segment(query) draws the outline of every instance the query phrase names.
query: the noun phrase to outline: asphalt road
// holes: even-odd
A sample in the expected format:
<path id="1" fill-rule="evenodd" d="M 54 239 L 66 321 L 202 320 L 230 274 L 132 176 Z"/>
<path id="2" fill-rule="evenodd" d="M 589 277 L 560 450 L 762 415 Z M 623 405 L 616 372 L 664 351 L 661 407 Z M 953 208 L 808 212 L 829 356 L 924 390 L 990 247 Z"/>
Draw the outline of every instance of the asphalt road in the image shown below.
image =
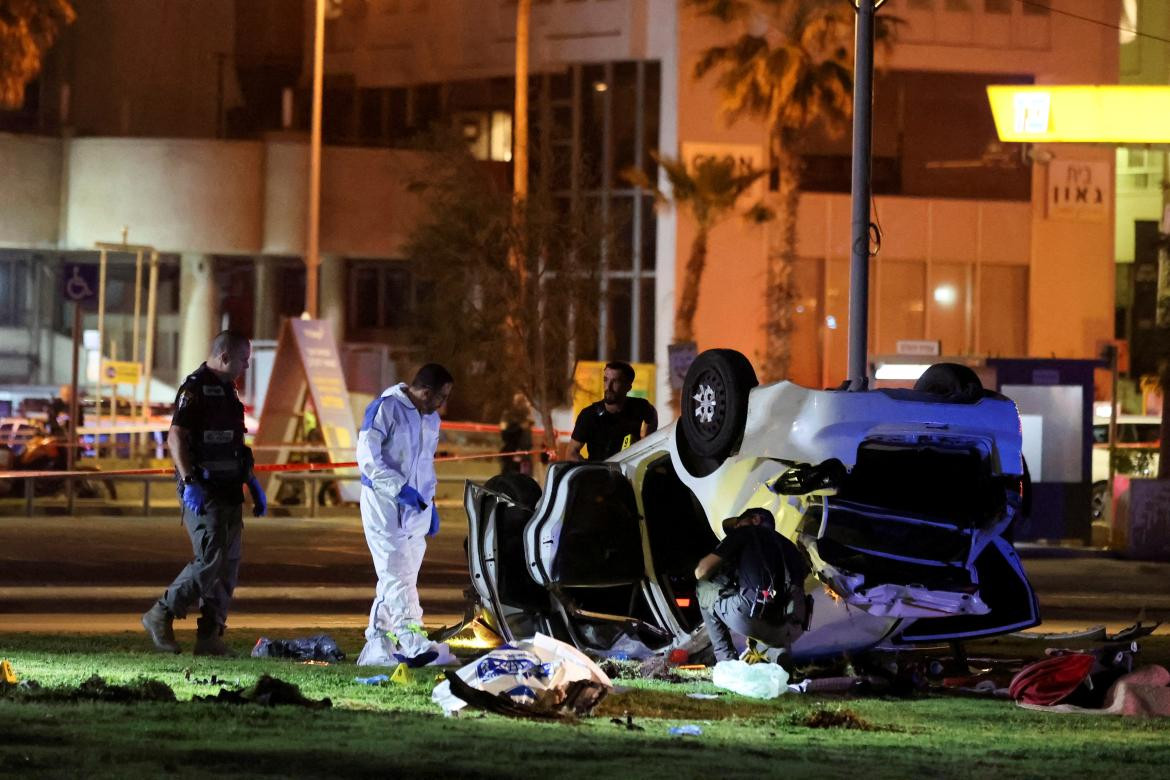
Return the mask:
<path id="1" fill-rule="evenodd" d="M 139 630 L 137 619 L 190 558 L 189 542 L 176 518 L 51 518 L 0 517 L 0 631 L 92 631 Z M 376 581 L 358 515 L 336 518 L 263 518 L 246 520 L 243 564 L 231 620 L 232 626 L 265 629 L 288 627 L 361 627 L 365 622 Z M 1100 555 L 1055 555 L 1023 550 L 1025 567 L 1039 595 L 1046 630 L 1062 631 L 1103 623 L 1113 630 L 1133 623 L 1139 616 L 1170 619 L 1170 564 L 1122 560 Z M 462 508 L 446 501 L 443 532 L 430 541 L 420 577 L 420 593 L 428 624 L 451 623 L 463 612 L 469 582 L 463 544 L 465 529 Z"/>

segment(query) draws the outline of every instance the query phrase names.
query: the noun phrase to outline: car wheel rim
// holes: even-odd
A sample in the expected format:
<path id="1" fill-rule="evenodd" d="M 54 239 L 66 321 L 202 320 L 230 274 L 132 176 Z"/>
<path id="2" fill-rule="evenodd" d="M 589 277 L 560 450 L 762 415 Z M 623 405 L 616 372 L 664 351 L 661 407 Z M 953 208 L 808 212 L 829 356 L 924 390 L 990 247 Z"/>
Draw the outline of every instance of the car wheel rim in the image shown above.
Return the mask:
<path id="1" fill-rule="evenodd" d="M 695 385 L 696 392 L 691 397 L 693 404 L 692 411 L 696 428 L 704 438 L 709 439 L 717 435 L 723 425 L 726 414 L 726 388 L 720 376 L 714 370 L 701 373 Z"/>

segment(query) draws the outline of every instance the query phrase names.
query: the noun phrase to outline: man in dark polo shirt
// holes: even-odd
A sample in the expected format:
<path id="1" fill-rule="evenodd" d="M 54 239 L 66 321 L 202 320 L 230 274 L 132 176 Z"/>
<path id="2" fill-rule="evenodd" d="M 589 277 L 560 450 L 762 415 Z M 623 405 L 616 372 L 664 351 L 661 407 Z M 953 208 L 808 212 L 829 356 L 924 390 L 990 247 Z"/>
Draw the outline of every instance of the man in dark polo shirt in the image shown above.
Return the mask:
<path id="1" fill-rule="evenodd" d="M 567 456 L 569 460 L 582 460 L 581 448 L 588 446 L 588 461 L 603 461 L 658 429 L 657 411 L 646 398 L 628 397 L 635 375 L 632 365 L 624 362 L 610 362 L 605 366 L 603 374 L 604 398 L 588 406 L 578 415 L 569 444 Z"/>

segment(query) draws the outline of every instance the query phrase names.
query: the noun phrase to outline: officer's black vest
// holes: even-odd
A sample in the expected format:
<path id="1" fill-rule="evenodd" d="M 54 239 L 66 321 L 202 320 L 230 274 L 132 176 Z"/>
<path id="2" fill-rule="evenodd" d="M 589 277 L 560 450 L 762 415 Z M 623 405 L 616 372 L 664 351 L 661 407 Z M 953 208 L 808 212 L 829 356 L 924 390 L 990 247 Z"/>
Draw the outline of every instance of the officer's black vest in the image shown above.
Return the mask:
<path id="1" fill-rule="evenodd" d="M 180 396 L 184 390 L 194 397 L 199 414 L 197 422 L 190 426 L 188 443 L 194 466 L 206 472 L 206 479 L 212 483 L 238 486 L 247 480 L 251 468 L 250 453 L 244 445 L 244 408 L 237 395 L 233 385 L 223 382 L 204 364 L 186 379 L 180 389 Z"/>

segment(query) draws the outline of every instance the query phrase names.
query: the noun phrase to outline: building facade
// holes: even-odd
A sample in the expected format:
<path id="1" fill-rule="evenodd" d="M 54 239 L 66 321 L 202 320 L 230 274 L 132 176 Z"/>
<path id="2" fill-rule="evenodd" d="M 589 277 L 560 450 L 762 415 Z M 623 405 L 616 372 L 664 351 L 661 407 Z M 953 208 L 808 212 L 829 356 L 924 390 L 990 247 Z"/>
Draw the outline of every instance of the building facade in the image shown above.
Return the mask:
<path id="1" fill-rule="evenodd" d="M 0 258 L 6 273 L 26 274 L 30 302 L 47 256 L 92 251 L 93 241 L 114 241 L 128 225 L 130 242 L 154 244 L 166 253 L 174 282 L 174 373 L 206 332 L 226 323 L 269 338 L 281 314 L 295 314 L 301 307 L 308 70 L 313 1 L 211 2 L 218 26 L 180 44 L 197 51 L 160 57 L 144 36 L 121 34 L 113 62 L 148 63 L 94 76 L 79 67 L 115 27 L 135 29 L 141 14 L 159 31 L 192 23 L 187 4 L 77 0 L 79 19 L 41 83 L 36 110 L 25 111 L 20 134 L 0 136 L 0 164 L 18 171 L 25 193 L 0 192 Z M 1052 0 L 1053 10 L 1012 0 L 887 0 L 879 12 L 903 19 L 898 44 L 880 59 L 874 106 L 874 220 L 882 230 L 881 248 L 871 262 L 870 353 L 895 353 L 898 340 L 934 340 L 947 355 L 1092 357 L 1114 333 L 1115 153 L 1091 146 L 1027 146 L 997 143 L 984 89 L 990 83 L 1117 83 L 1122 59 L 1117 29 L 1076 19 L 1077 15 L 1116 25 L 1124 9 L 1121 0 Z M 610 236 L 594 305 L 600 315 L 596 342 L 579 346 L 578 358 L 656 362 L 660 398 L 668 397 L 666 361 L 680 276 L 695 229 L 689 219 L 626 184 L 621 171 L 635 165 L 653 173 L 651 150 L 678 157 L 717 150 L 769 164 L 764 123 L 724 120 L 714 80 L 692 77 L 700 52 L 742 34 L 672 0 L 549 0 L 532 4 L 529 92 L 534 159 L 552 160 L 552 193 L 564 202 L 588 198 L 610 219 Z M 420 207 L 403 188 L 412 139 L 435 123 L 460 131 L 478 158 L 510 175 L 516 3 L 505 0 L 341 0 L 326 22 L 322 309 L 348 341 L 395 340 L 415 289 L 400 250 Z M 796 321 L 791 379 L 810 386 L 834 386 L 845 378 L 849 287 L 849 132 L 808 138 L 799 218 Z M 761 360 L 765 261 L 771 227 L 730 220 L 714 229 L 695 324 L 698 348 L 732 347 Z M 1051 190 L 1072 171 L 1086 171 L 1102 182 L 1105 201 L 1083 210 L 1050 202 Z M 136 82 L 124 100 L 95 99 L 92 111 L 77 102 L 87 79 Z M 167 122 L 135 96 L 174 91 L 176 81 L 191 85 Z M 29 354 L 39 350 L 30 305 L 0 315 L 29 334 Z"/>

